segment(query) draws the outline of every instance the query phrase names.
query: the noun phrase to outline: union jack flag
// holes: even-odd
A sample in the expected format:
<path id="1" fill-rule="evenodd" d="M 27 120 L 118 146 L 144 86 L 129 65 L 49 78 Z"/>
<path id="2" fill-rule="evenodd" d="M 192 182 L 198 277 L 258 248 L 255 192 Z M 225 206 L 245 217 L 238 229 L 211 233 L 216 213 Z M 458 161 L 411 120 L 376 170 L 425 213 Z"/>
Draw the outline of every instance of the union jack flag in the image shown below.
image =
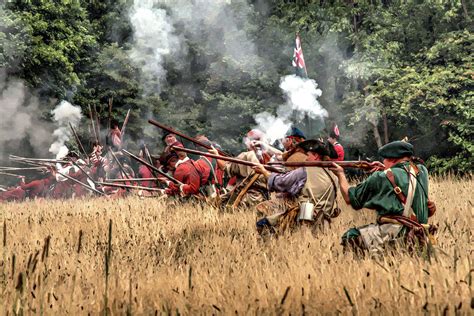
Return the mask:
<path id="1" fill-rule="evenodd" d="M 334 126 L 333 130 L 335 135 L 339 137 L 340 136 L 340 132 L 338 127 L 337 124 L 334 124 Z"/>
<path id="2" fill-rule="evenodd" d="M 305 74 L 307 77 L 307 73 L 305 64 L 304 57 L 301 45 L 301 40 L 299 34 L 297 33 L 296 35 L 294 52 L 293 55 L 292 63 L 293 67 L 296 67 L 297 73 L 298 73 L 300 69 L 304 69 Z"/>

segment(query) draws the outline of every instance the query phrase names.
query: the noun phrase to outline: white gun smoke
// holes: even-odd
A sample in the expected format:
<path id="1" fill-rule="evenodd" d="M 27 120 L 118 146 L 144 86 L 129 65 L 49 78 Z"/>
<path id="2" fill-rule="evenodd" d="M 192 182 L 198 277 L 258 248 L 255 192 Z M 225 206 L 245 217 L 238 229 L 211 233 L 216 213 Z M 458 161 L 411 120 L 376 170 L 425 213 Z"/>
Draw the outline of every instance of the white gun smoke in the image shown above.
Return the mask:
<path id="1" fill-rule="evenodd" d="M 277 110 L 277 116 L 267 112 L 259 113 L 253 117 L 258 125 L 257 128 L 264 132 L 271 143 L 279 139 L 284 138 L 287 131 L 291 128 L 292 124 L 300 122 L 307 116 L 312 119 L 319 118 L 323 118 L 328 116 L 328 112 L 322 107 L 318 100 L 322 93 L 321 89 L 317 88 L 318 86 L 314 79 L 304 78 L 294 75 L 290 75 L 281 78 L 280 83 L 280 87 L 285 95 L 287 102 L 279 106 Z"/>
<path id="2" fill-rule="evenodd" d="M 6 152 L 10 149 L 14 149 L 18 151 L 25 151 L 28 146 L 24 147 L 22 143 L 25 139 L 30 144 L 35 154 L 41 155 L 45 153 L 43 148 L 47 148 L 50 131 L 46 125 L 41 119 L 40 101 L 33 95 L 22 81 L 11 77 L 7 78 L 6 71 L 0 69 L 0 153 Z"/>
<path id="3" fill-rule="evenodd" d="M 133 38 L 132 47 L 129 51 L 129 57 L 141 70 L 141 82 L 145 94 L 160 93 L 165 85 L 167 72 L 165 62 L 170 59 L 173 63 L 173 67 L 182 68 L 190 67 L 191 60 L 184 58 L 189 50 L 185 36 L 202 45 L 205 49 L 223 58 L 213 57 L 212 62 L 217 62 L 221 59 L 226 61 L 223 65 L 214 65 L 210 70 L 213 75 L 231 77 L 235 74 L 224 65 L 231 64 L 248 73 L 256 75 L 256 71 L 265 61 L 258 56 L 256 46 L 243 29 L 254 9 L 246 0 L 197 0 L 193 1 L 185 0 L 134 0 L 129 13 L 129 17 L 133 30 Z M 271 67 L 271 62 L 264 66 Z"/>
<path id="4" fill-rule="evenodd" d="M 63 100 L 58 105 L 55 109 L 50 112 L 53 114 L 53 119 L 57 124 L 57 128 L 53 131 L 53 136 L 56 140 L 51 145 L 48 152 L 55 154 L 57 159 L 62 158 L 68 154 L 68 149 L 65 144 L 70 138 L 72 133 L 69 126 L 69 123 L 76 128 L 82 117 L 82 111 L 79 106 L 75 106 L 68 102 Z"/>
<path id="5" fill-rule="evenodd" d="M 163 9 L 155 7 L 160 1 L 146 0 L 135 0 L 132 6 L 129 16 L 134 33 L 134 39 L 132 49 L 128 52 L 132 61 L 141 68 L 143 89 L 145 93 L 149 93 L 154 92 L 159 93 L 162 89 L 162 85 L 165 80 L 167 72 L 164 66 L 165 58 L 172 53 L 179 53 L 180 41 L 178 37 L 174 34 L 174 28 L 171 20 L 166 11 Z"/>

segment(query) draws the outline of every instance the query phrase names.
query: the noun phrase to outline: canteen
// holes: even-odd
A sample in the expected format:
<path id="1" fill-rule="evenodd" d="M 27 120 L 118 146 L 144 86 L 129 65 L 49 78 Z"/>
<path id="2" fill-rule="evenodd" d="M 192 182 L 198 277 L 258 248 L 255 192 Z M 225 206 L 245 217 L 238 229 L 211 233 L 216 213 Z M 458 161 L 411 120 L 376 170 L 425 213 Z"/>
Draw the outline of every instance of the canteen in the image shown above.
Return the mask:
<path id="1" fill-rule="evenodd" d="M 299 221 L 305 220 L 306 221 L 314 221 L 314 212 L 313 214 L 314 208 L 314 204 L 310 202 L 303 202 L 300 204 L 300 208 L 298 218 Z"/>

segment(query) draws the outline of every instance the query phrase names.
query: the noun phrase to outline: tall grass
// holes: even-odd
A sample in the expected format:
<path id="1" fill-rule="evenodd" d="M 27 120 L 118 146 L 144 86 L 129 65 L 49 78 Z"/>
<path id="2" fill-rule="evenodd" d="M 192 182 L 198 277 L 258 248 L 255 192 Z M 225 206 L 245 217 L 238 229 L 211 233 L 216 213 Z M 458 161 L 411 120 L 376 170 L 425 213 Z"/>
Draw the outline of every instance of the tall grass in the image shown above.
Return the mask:
<path id="1" fill-rule="evenodd" d="M 197 313 L 215 314 L 338 313 L 368 313 L 387 314 L 396 310 L 404 314 L 472 313 L 472 228 L 473 204 L 472 195 L 473 179 L 433 179 L 430 189 L 432 198 L 437 202 L 438 212 L 432 220 L 440 224 L 439 241 L 431 260 L 402 253 L 390 254 L 378 259 L 358 259 L 341 251 L 340 237 L 347 228 L 375 221 L 373 212 L 366 210 L 356 212 L 345 206 L 341 215 L 323 232 L 315 236 L 305 229 L 274 239 L 263 241 L 258 238 L 255 229 L 256 215 L 250 209 L 232 213 L 221 213 L 212 207 L 196 204 L 181 204 L 150 199 L 142 200 L 134 197 L 111 201 L 99 198 L 70 201 L 35 201 L 0 205 L 0 218 L 3 223 L 0 314 L 14 313 L 65 314 L 108 313 L 112 314 Z"/>

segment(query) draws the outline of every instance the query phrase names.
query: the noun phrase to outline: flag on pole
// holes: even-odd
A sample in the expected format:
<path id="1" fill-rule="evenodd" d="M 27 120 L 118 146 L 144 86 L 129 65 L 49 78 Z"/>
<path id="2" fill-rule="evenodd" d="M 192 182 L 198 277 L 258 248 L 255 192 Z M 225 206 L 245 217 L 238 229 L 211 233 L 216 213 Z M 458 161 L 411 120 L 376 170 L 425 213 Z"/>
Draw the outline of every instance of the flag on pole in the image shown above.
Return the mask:
<path id="1" fill-rule="evenodd" d="M 334 134 L 338 137 L 340 136 L 340 132 L 337 124 L 334 124 L 334 126 L 333 130 Z"/>
<path id="2" fill-rule="evenodd" d="M 296 74 L 300 76 L 302 76 L 302 71 L 304 71 L 304 76 L 307 77 L 307 72 L 302 49 L 300 37 L 298 33 L 296 33 L 295 46 L 293 55 L 292 64 L 296 69 Z"/>

